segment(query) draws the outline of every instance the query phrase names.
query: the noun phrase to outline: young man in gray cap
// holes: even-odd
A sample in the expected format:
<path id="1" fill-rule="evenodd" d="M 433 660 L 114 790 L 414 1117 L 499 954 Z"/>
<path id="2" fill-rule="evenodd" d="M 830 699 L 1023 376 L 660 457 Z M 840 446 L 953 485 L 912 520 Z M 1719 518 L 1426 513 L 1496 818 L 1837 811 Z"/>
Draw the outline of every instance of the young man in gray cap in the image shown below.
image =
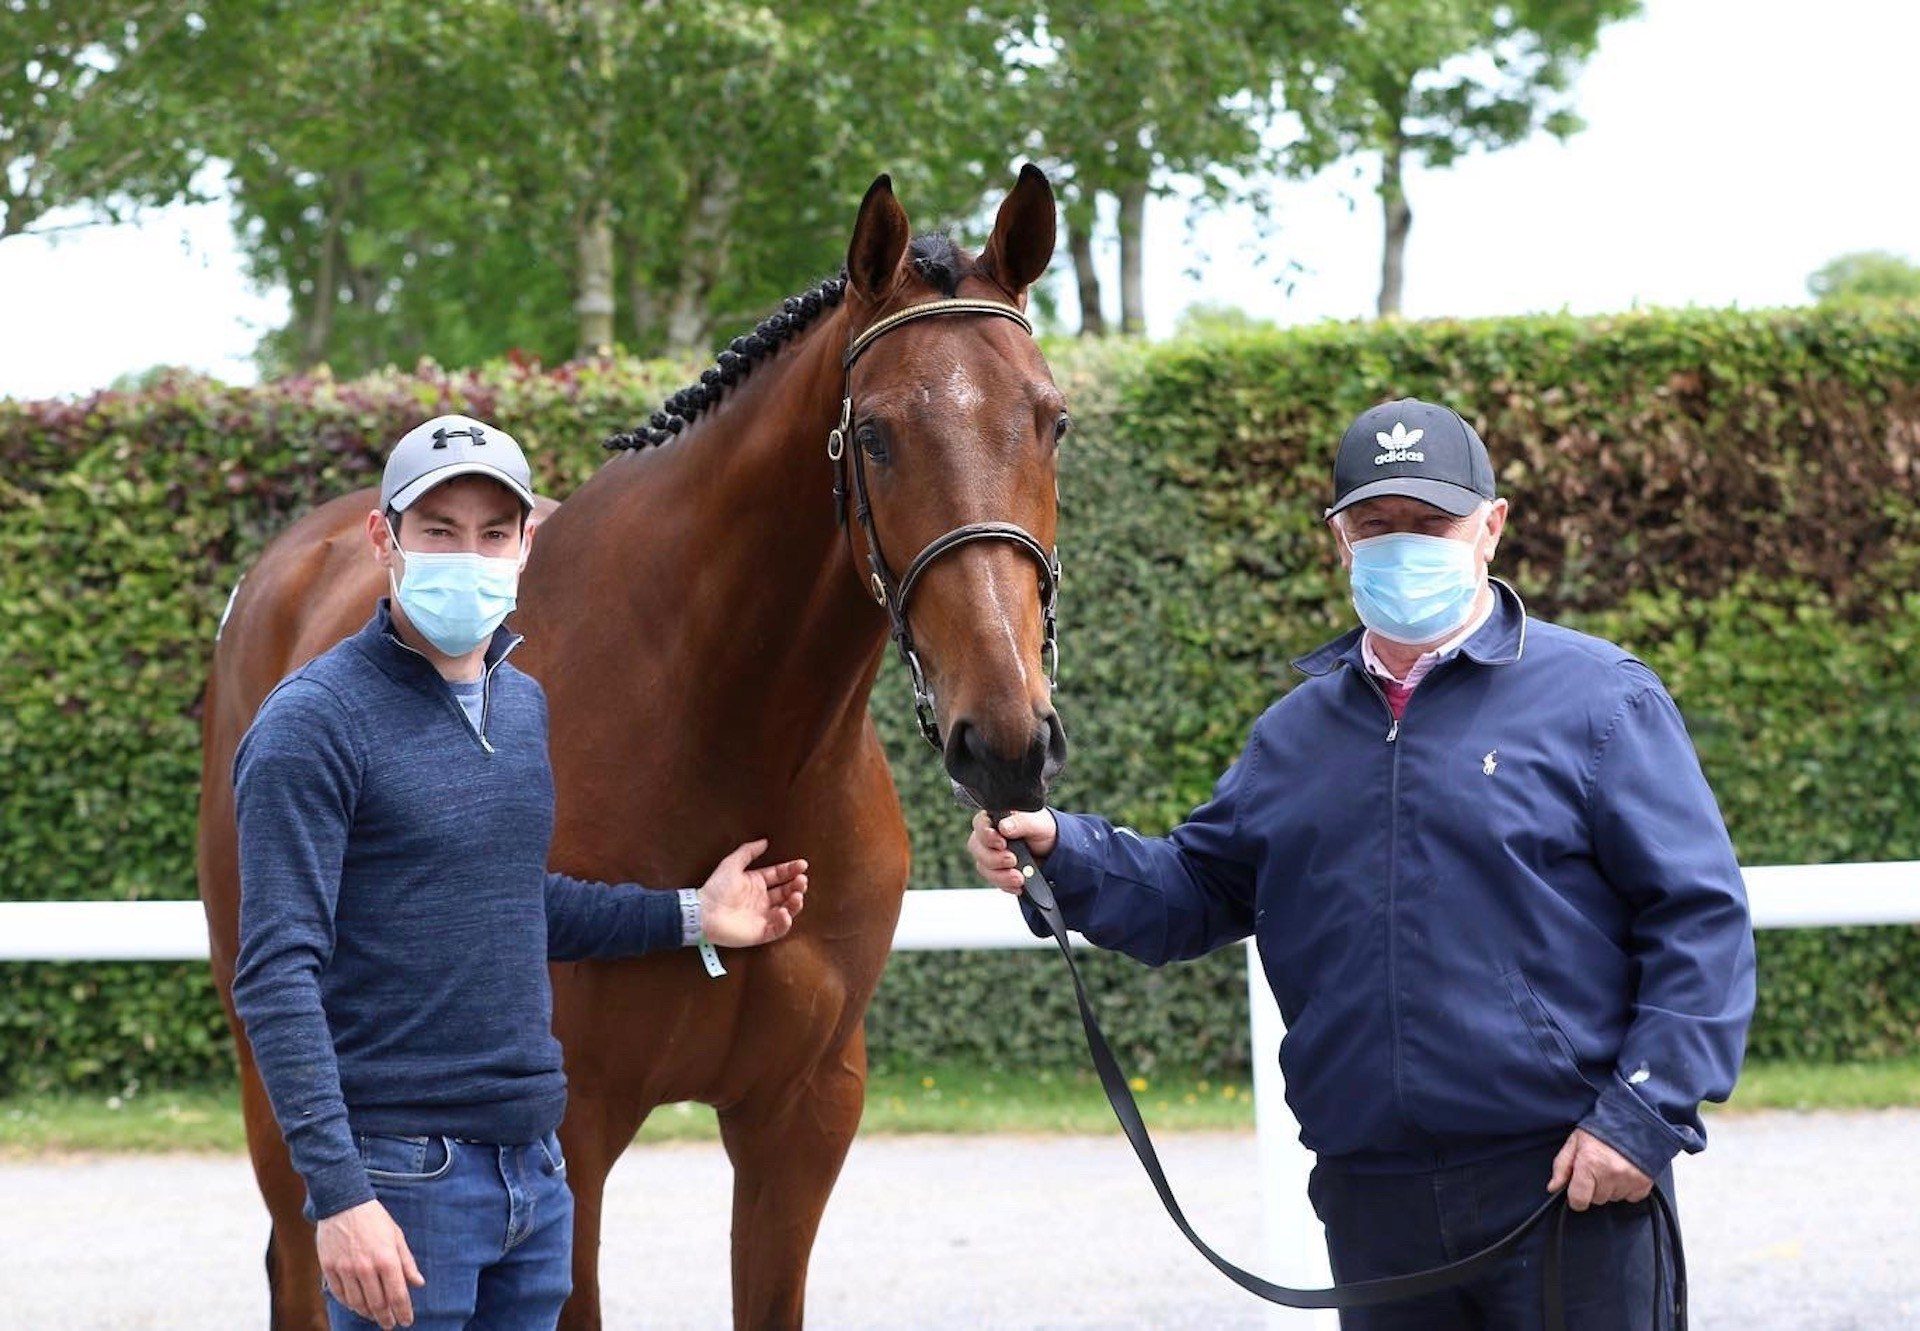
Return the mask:
<path id="1" fill-rule="evenodd" d="M 976 821 L 969 846 L 983 879 L 1017 893 L 1022 882 L 1005 838 L 1024 838 L 1052 881 L 1067 923 L 1096 943 L 1158 966 L 1253 935 L 1288 1029 L 1281 1053 L 1288 1100 L 1317 1159 L 1309 1188 L 1340 1283 L 1406 1274 L 1455 1262 L 1510 1231 L 1553 1190 L 1568 1190 L 1563 1299 L 1573 1331 L 1654 1326 L 1655 1250 L 1645 1199 L 1654 1185 L 1671 1194 L 1670 1158 L 1706 1145 L 1698 1104 L 1731 1093 L 1753 1004 L 1753 947 L 1743 885 L 1723 823 L 1677 709 L 1652 670 L 1615 645 L 1528 617 L 1517 592 L 1487 574 L 1507 517 L 1482 440 L 1453 410 L 1411 399 L 1378 405 L 1355 420 L 1338 447 L 1329 522 L 1361 626 L 1294 663 L 1308 678 L 1267 710 L 1208 801 L 1165 838 L 1142 838 L 1097 816 L 1044 810 Z M 1543 1229 L 1466 1285 L 1342 1316 L 1343 1328 L 1519 1331 L 1543 1325 Z"/>
<path id="2" fill-rule="evenodd" d="M 577 880 L 545 868 L 554 815 L 545 697 L 538 683 L 504 660 L 521 638 L 504 626 L 535 532 L 530 472 L 518 444 L 504 431 L 465 416 L 440 416 L 407 433 L 392 450 L 367 528 L 372 558 L 388 572 L 389 590 L 361 630 L 288 675 L 263 702 L 234 757 L 242 888 L 240 947 L 232 995 L 295 1167 L 305 1179 L 333 1327 L 553 1327 L 570 1288 L 572 1208 L 557 1131 L 566 1100 L 560 1045 L 552 1034 L 548 960 L 629 956 L 696 944 L 715 970 L 712 945 L 751 946 L 783 937 L 805 902 L 805 861 L 749 870 L 765 841 L 739 846 L 700 888 L 666 891 Z"/>

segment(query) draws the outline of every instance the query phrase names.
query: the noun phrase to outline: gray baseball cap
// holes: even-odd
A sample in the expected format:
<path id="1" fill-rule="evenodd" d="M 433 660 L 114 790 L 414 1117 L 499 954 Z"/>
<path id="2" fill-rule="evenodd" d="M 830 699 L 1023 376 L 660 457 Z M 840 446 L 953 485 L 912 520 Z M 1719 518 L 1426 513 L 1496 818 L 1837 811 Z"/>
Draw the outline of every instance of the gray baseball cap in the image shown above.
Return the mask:
<path id="1" fill-rule="evenodd" d="M 380 491 L 381 506 L 402 512 L 434 486 L 461 475 L 480 474 L 492 477 L 512 490 L 530 509 L 534 504 L 529 465 L 517 441 L 504 431 L 465 415 L 449 414 L 430 419 L 406 433 L 392 449 L 385 464 Z"/>

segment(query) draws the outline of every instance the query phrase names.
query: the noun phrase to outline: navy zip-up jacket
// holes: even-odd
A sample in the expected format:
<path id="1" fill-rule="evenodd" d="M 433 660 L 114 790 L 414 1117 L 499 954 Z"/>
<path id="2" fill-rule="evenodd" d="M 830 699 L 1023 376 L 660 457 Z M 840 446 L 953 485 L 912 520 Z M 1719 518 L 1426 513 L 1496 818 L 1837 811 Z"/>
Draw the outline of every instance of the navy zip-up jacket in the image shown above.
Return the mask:
<path id="1" fill-rule="evenodd" d="M 522 638 L 501 625 L 487 647 L 480 725 L 476 728 L 432 662 L 396 637 L 384 596 L 364 628 L 285 677 L 264 700 L 236 752 L 233 770 L 241 872 L 240 944 L 232 995 L 257 1065 L 317 1220 L 373 1198 L 354 1133 L 443 1134 L 480 1141 L 530 1141 L 559 1126 L 566 1100 L 561 1048 L 553 1033 L 548 961 L 632 955 L 681 946 L 684 916 L 676 893 L 575 879 L 546 869 L 554 812 L 545 695 L 536 681 L 503 660 Z"/>
<path id="2" fill-rule="evenodd" d="M 1266 711 L 1208 801 L 1165 838 L 1146 839 L 1095 816 L 1058 812 L 1059 838 L 1045 865 L 1068 923 L 1095 943 L 1154 965 L 1197 956 L 1252 933 L 1288 1030 L 1280 1051 L 1288 1100 L 1307 1148 L 1367 1169 L 1417 1169 L 1493 1155 L 1522 1139 L 1549 1139 L 1583 1126 L 1653 1176 L 1679 1151 L 1704 1148 L 1699 1102 L 1731 1094 L 1754 1001 L 1754 954 L 1744 886 L 1725 827 L 1677 708 L 1652 670 L 1615 645 L 1529 617 L 1515 592 L 1495 579 L 1497 605 L 1485 624 L 1420 682 L 1398 723 L 1363 665 L 1358 629 L 1294 663 L 1309 678 Z"/>

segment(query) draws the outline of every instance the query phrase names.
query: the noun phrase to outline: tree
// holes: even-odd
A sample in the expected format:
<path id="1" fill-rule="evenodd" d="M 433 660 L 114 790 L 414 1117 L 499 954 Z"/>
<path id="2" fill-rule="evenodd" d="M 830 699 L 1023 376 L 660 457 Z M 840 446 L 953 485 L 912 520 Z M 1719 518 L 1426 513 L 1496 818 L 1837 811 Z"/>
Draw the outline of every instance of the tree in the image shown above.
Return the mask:
<path id="1" fill-rule="evenodd" d="M 644 107 L 647 126 L 661 146 L 619 199 L 635 336 L 677 354 L 708 350 L 718 329 L 749 322 L 809 276 L 839 268 L 851 218 L 871 177 L 888 169 L 919 217 L 950 223 L 972 214 L 989 188 L 1002 189 L 1009 157 L 990 94 L 998 84 L 1006 18 L 988 6 L 940 0 L 915 6 L 847 5 L 844 0 L 792 0 L 783 6 L 739 5 L 743 20 L 703 35 L 690 25 L 715 23 L 720 7 L 710 3 L 685 4 L 689 17 L 658 56 L 657 96 Z"/>
<path id="2" fill-rule="evenodd" d="M 1864 251 L 1846 254 L 1833 259 L 1808 278 L 1809 291 L 1821 305 L 1858 306 L 1887 303 L 1920 303 L 1920 265 L 1887 251 Z"/>
<path id="3" fill-rule="evenodd" d="M 192 107 L 177 94 L 177 74 L 205 27 L 187 4 L 151 0 L 0 0 L 0 241 L 42 227 L 49 215 L 71 207 L 91 207 L 100 220 L 116 219 L 140 201 L 164 202 L 186 195 L 194 172 L 205 159 L 186 130 Z"/>
<path id="4" fill-rule="evenodd" d="M 1009 50 L 1010 88 L 1028 134 L 1027 148 L 1048 170 L 1062 198 L 1067 246 L 1079 292 L 1083 335 L 1099 335 L 1106 327 L 1092 241 L 1102 194 L 1116 199 L 1121 263 L 1121 331 L 1144 332 L 1145 205 L 1174 176 L 1192 177 L 1211 201 L 1246 197 L 1245 182 L 1269 161 L 1263 140 L 1276 106 L 1275 72 L 1320 25 L 1317 6 L 1290 5 L 1271 0 L 1042 0 Z"/>
<path id="5" fill-rule="evenodd" d="M 1001 31 L 970 5 L 928 5 L 909 17 L 883 6 L 858 33 L 869 54 L 850 62 L 845 7 L 822 0 L 784 5 L 656 0 L 636 7 L 605 0 L 481 0 L 456 6 L 356 0 L 350 15 L 308 32 L 285 16 L 237 25 L 235 63 L 272 96 L 205 90 L 225 107 L 246 245 L 258 276 L 292 290 L 295 320 L 264 347 L 269 366 L 297 368 L 327 360 L 344 372 L 427 353 L 458 363 L 515 348 L 550 361 L 624 340 L 645 352 L 705 353 L 720 326 L 748 321 L 811 274 L 837 266 L 858 194 L 873 172 L 890 165 L 924 216 L 965 217 L 1006 163 L 974 126 L 985 67 L 996 64 Z"/>
<path id="6" fill-rule="evenodd" d="M 1304 133 L 1292 151 L 1295 168 L 1308 171 L 1360 152 L 1379 152 L 1382 162 L 1378 188 L 1385 230 L 1377 311 L 1383 318 L 1400 312 L 1412 213 L 1403 178 L 1410 163 L 1444 168 L 1468 151 L 1512 146 L 1540 129 L 1563 139 L 1583 127 L 1572 106 L 1571 83 L 1607 23 L 1638 12 L 1641 0 L 1526 0 L 1497 4 L 1480 0 L 1358 0 L 1344 9 L 1342 29 L 1329 44 L 1296 65 L 1288 82 L 1288 106 L 1299 115 Z"/>
<path id="7" fill-rule="evenodd" d="M 262 341 L 259 359 L 269 374 L 330 363 L 346 374 L 427 354 L 458 364 L 519 347 L 567 348 L 568 267 L 549 262 L 553 228 L 525 179 L 492 152 L 486 138 L 514 105 L 516 67 L 502 60 L 502 6 L 492 3 L 437 7 L 392 0 L 352 0 L 337 6 L 261 6 L 224 0 L 208 5 L 207 50 L 186 75 L 208 152 L 228 162 L 242 248 L 255 278 L 290 292 L 291 322 Z"/>
<path id="8" fill-rule="evenodd" d="M 341 0 L 326 6 L 283 0 L 0 0 L 0 147 L 5 153 L 4 228 L 15 232 L 62 203 L 88 202 L 106 214 L 183 195 L 199 164 L 225 163 L 244 253 L 257 280 L 289 290 L 292 318 L 260 347 L 267 372 L 331 365 L 344 375 L 426 354 L 456 365 L 516 350 L 550 362 L 624 341 L 640 352 L 694 356 L 814 275 L 837 267 L 860 190 L 884 168 L 933 223 L 965 221 L 1022 155 L 1047 167 L 1064 202 L 1068 252 L 1080 284 L 1084 333 L 1103 329 L 1093 232 L 1106 200 L 1118 219 L 1121 329 L 1143 331 L 1147 200 L 1196 183 L 1201 206 L 1235 199 L 1270 207 L 1267 173 L 1385 145 L 1391 303 L 1396 308 L 1407 223 L 1401 168 L 1574 123 L 1557 101 L 1602 21 L 1637 0 L 1531 0 L 1515 8 L 1458 0 L 1357 0 L 1335 7 L 1276 0 L 923 0 L 914 7 L 836 0 Z M 1285 157 L 1274 147 L 1283 88 L 1306 133 Z"/>
<path id="9" fill-rule="evenodd" d="M 1236 305 L 1203 302 L 1188 305 L 1182 312 L 1176 324 L 1173 336 L 1180 340 L 1216 338 L 1277 328 L 1272 320 L 1257 316 Z"/>

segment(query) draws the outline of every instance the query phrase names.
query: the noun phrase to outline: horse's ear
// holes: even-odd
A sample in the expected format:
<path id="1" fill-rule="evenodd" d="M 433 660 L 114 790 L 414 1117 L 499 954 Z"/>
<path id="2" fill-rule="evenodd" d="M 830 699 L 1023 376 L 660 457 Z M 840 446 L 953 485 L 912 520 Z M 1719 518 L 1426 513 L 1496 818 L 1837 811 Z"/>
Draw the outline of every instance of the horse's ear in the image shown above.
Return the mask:
<path id="1" fill-rule="evenodd" d="M 892 191 L 890 175 L 883 173 L 873 182 L 862 201 L 847 255 L 848 279 L 856 295 L 869 302 L 877 302 L 889 295 L 900 280 L 902 262 L 910 240 L 909 218 Z"/>
<path id="2" fill-rule="evenodd" d="M 1053 191 L 1044 173 L 1030 162 L 1022 167 L 1018 180 L 999 207 L 993 231 L 982 254 L 982 262 L 997 280 L 1017 295 L 1031 286 L 1046 271 L 1056 243 L 1056 206 Z"/>

